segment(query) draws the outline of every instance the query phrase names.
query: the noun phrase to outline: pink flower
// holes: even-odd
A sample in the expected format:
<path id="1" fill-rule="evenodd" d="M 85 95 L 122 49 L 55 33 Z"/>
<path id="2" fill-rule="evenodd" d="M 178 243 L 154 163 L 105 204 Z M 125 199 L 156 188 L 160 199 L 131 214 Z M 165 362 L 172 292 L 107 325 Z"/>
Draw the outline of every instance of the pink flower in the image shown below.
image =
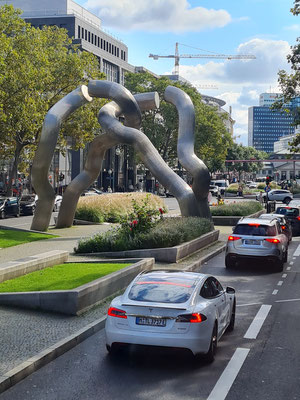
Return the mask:
<path id="1" fill-rule="evenodd" d="M 139 221 L 135 220 L 132 222 L 133 226 L 135 226 L 139 223 L 137 222 Z"/>

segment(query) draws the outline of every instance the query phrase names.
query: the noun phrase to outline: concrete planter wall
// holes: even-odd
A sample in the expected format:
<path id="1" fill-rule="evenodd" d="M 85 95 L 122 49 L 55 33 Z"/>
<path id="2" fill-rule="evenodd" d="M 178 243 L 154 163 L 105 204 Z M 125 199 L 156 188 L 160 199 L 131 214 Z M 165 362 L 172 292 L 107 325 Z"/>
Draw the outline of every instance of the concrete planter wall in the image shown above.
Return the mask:
<path id="1" fill-rule="evenodd" d="M 126 287 L 138 273 L 144 270 L 152 270 L 154 263 L 154 258 L 139 260 L 119 260 L 117 261 L 127 263 L 132 261 L 132 265 L 123 269 L 88 283 L 72 290 L 51 291 L 37 292 L 0 293 L 0 304 L 4 305 L 55 312 L 73 315 L 77 315 L 85 311 L 105 298 Z M 86 261 L 95 263 L 101 261 Z M 103 262 L 111 262 L 111 260 L 107 260 Z"/>
<path id="2" fill-rule="evenodd" d="M 218 240 L 219 235 L 219 231 L 216 230 L 203 235 L 191 241 L 172 247 L 147 249 L 131 250 L 124 251 L 112 252 L 86 253 L 81 255 L 87 256 L 90 255 L 101 257 L 120 258 L 133 257 L 142 258 L 151 257 L 155 258 L 155 261 L 158 261 L 170 263 L 177 263 L 181 259 L 186 257 L 206 246 Z"/>
<path id="3" fill-rule="evenodd" d="M 216 226 L 235 226 L 237 223 L 242 217 L 240 216 L 213 216 L 213 221 Z M 262 214 L 266 212 L 265 210 L 262 210 L 248 216 L 250 218 L 254 218 L 258 217 Z"/>

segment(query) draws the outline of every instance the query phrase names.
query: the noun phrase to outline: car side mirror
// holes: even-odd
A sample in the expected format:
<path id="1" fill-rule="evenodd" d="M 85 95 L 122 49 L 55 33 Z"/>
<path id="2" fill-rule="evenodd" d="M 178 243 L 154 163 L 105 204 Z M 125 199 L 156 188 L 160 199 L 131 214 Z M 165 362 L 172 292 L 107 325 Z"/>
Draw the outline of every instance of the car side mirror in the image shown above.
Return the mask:
<path id="1" fill-rule="evenodd" d="M 235 289 L 231 287 L 226 287 L 226 293 L 231 294 L 235 294 Z"/>

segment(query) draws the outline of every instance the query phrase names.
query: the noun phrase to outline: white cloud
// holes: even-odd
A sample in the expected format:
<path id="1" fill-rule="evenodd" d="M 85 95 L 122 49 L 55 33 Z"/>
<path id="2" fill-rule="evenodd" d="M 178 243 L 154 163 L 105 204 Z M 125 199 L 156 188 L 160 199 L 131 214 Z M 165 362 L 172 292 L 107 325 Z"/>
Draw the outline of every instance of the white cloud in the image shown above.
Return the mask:
<path id="1" fill-rule="evenodd" d="M 223 27 L 231 22 L 231 15 L 225 10 L 207 9 L 203 7 L 191 7 L 187 0 L 141 0 L 134 2 L 131 0 L 87 0 L 84 4 L 84 6 L 105 21 L 105 25 L 113 28 L 131 30 L 140 30 L 154 32 L 198 32 L 207 29 Z"/>

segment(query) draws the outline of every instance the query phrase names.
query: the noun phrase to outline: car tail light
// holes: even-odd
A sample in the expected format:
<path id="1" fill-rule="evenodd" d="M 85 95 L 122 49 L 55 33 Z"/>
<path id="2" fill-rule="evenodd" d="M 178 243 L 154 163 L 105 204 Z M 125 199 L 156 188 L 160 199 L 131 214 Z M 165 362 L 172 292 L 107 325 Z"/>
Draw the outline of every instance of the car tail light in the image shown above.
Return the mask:
<path id="1" fill-rule="evenodd" d="M 300 220 L 300 216 L 299 217 L 298 215 L 297 220 Z"/>
<path id="2" fill-rule="evenodd" d="M 280 240 L 275 238 L 267 238 L 265 239 L 267 242 L 274 243 L 280 243 Z"/>
<path id="3" fill-rule="evenodd" d="M 248 223 L 248 226 L 253 226 L 257 227 L 261 225 L 258 223 Z"/>
<path id="4" fill-rule="evenodd" d="M 230 235 L 228 238 L 228 241 L 233 241 L 241 239 L 241 237 L 235 236 Z"/>
<path id="5" fill-rule="evenodd" d="M 114 317 L 120 318 L 127 319 L 126 311 L 122 310 L 112 307 L 111 306 L 108 310 L 108 315 Z"/>
<path id="6" fill-rule="evenodd" d="M 283 225 L 282 228 L 282 230 L 286 230 L 286 226 Z"/>
<path id="7" fill-rule="evenodd" d="M 190 314 L 184 314 L 177 316 L 176 321 L 176 322 L 195 323 L 199 323 L 204 321 L 208 319 L 207 318 L 205 315 L 198 313 L 194 313 Z"/>

